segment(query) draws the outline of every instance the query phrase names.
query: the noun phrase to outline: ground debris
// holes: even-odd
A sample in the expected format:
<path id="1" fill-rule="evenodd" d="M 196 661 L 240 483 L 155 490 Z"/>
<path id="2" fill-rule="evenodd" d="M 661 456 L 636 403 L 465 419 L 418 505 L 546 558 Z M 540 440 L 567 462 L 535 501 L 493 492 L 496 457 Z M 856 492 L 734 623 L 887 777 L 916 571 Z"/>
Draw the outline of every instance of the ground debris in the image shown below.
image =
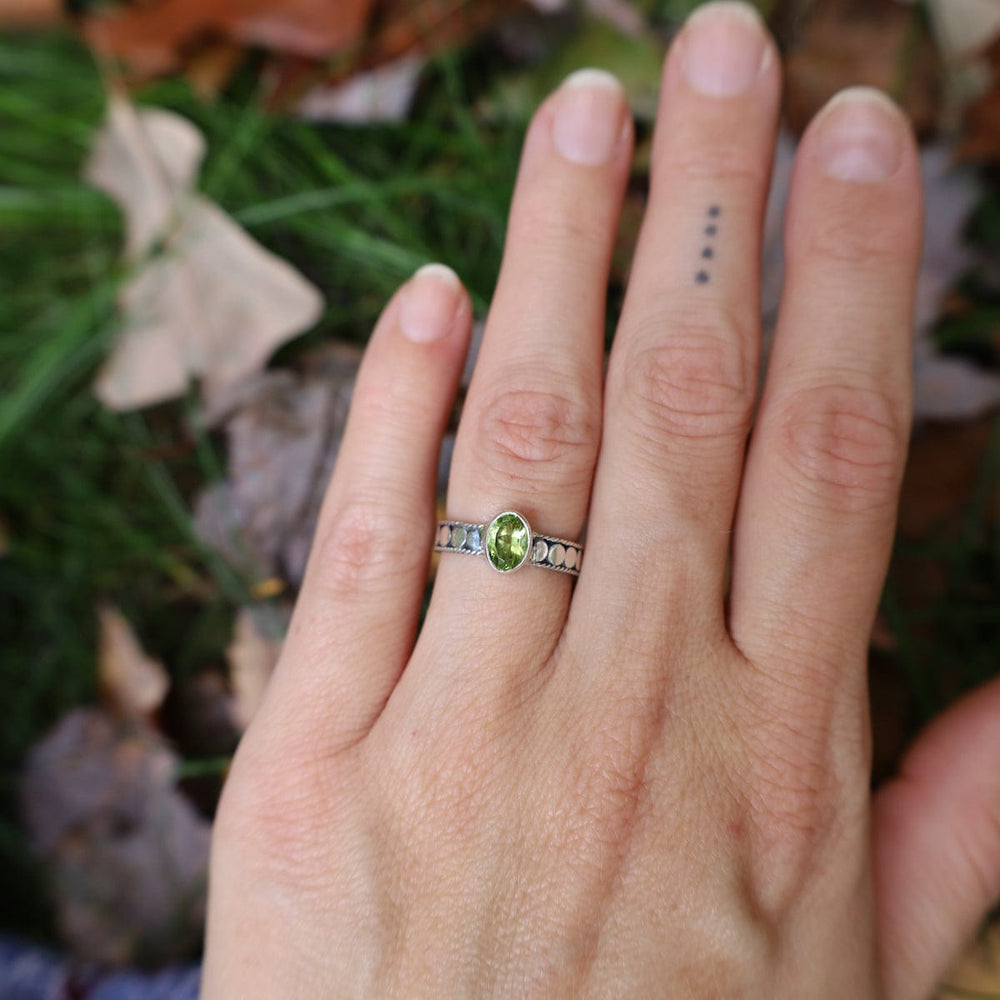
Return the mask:
<path id="1" fill-rule="evenodd" d="M 278 576 L 298 584 L 302 579 L 319 508 L 339 449 L 361 354 L 358 348 L 337 343 L 314 355 L 305 371 L 271 370 L 236 388 L 206 415 L 211 426 L 224 426 L 228 442 L 228 478 L 206 489 L 196 501 L 195 524 L 198 536 L 254 579 Z"/>
<path id="2" fill-rule="evenodd" d="M 236 619 L 233 638 L 226 653 L 230 671 L 230 683 L 232 691 L 232 716 L 234 723 L 240 731 L 245 730 L 259 707 L 281 651 L 284 622 L 274 622 L 274 615 L 268 615 L 269 607 L 265 606 L 260 609 L 241 608 Z"/>
<path id="3" fill-rule="evenodd" d="M 187 955 L 202 933 L 210 827 L 175 786 L 178 759 L 155 729 L 142 721 L 117 719 L 101 708 L 79 708 L 68 713 L 28 754 L 20 785 L 23 814 L 31 843 L 51 871 L 58 921 L 65 942 L 77 956 L 106 965 L 165 962 Z"/>
<path id="4" fill-rule="evenodd" d="M 124 328 L 94 387 L 99 397 L 110 409 L 125 410 L 146 406 L 184 394 L 192 377 L 201 377 L 205 394 L 212 395 L 260 370 L 275 348 L 315 323 L 322 309 L 322 295 L 289 265 L 260 246 L 220 208 L 194 190 L 205 142 L 192 122 L 162 109 L 138 109 L 122 97 L 113 97 L 83 174 L 90 183 L 108 193 L 122 209 L 126 224 L 126 260 L 134 269 L 119 295 Z"/>
<path id="5" fill-rule="evenodd" d="M 99 608 L 100 630 L 100 644 L 98 670 L 102 694 L 110 709 L 124 718 L 148 719 L 159 709 L 170 685 L 170 680 L 162 664 L 148 656 L 143 650 L 125 618 L 117 608 L 107 605 Z"/>

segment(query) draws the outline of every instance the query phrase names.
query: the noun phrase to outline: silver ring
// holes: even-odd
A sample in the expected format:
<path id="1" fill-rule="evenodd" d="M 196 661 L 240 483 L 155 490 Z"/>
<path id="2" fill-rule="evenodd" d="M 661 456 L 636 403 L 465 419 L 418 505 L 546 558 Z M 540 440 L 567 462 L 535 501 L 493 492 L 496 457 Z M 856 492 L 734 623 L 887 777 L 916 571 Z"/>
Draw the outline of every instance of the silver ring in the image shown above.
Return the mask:
<path id="1" fill-rule="evenodd" d="M 535 533 L 526 518 L 517 511 L 507 510 L 495 516 L 490 522 L 483 524 L 452 520 L 439 520 L 433 551 L 444 553 L 449 552 L 485 556 L 490 566 L 500 573 L 512 572 L 528 564 L 574 576 L 579 576 L 583 549 L 579 543 Z"/>

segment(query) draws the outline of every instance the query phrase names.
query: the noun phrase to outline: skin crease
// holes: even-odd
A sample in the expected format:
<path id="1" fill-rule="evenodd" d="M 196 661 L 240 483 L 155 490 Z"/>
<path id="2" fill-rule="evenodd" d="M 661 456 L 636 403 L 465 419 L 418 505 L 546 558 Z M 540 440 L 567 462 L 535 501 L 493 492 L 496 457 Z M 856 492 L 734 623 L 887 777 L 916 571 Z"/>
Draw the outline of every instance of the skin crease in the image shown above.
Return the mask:
<path id="1" fill-rule="evenodd" d="M 871 800 L 866 645 L 887 563 L 909 425 L 909 330 L 922 220 L 916 151 L 904 119 L 877 94 L 854 91 L 831 102 L 803 136 L 789 202 L 786 294 L 753 431 L 759 348 L 759 243 L 779 102 L 779 60 L 756 15 L 737 3 L 701 7 L 667 54 L 654 146 L 650 200 L 607 373 L 603 371 L 604 286 L 632 150 L 631 123 L 620 87 L 593 71 L 572 78 L 541 106 L 527 134 L 502 268 L 456 445 L 448 499 L 449 517 L 474 523 L 513 508 L 548 535 L 586 539 L 580 579 L 531 567 L 503 576 L 473 556 L 442 556 L 426 621 L 416 631 L 431 542 L 437 455 L 468 345 L 471 305 L 453 274 L 439 267 L 421 271 L 389 302 L 369 345 L 290 634 L 263 705 L 241 742 L 219 807 L 213 844 L 202 998 L 484 997 L 925 999 L 1000 890 L 1000 686 L 977 692 L 923 736 L 897 779 Z"/>

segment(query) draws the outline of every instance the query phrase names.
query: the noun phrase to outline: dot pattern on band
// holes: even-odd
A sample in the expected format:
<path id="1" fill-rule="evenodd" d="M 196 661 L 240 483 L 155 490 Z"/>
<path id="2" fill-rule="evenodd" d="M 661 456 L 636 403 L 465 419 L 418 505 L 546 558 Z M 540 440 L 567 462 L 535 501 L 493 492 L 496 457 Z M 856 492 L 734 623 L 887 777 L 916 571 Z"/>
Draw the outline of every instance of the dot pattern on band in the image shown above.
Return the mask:
<path id="1" fill-rule="evenodd" d="M 534 534 L 528 560 L 531 565 L 575 576 L 579 574 L 582 561 L 582 545 L 563 539 Z M 439 522 L 434 547 L 435 552 L 452 552 L 474 555 L 485 555 L 485 525 L 448 520 Z"/>
<path id="2" fill-rule="evenodd" d="M 449 551 L 477 555 L 482 553 L 482 534 L 483 526 L 464 522 L 442 521 L 439 525 L 434 548 L 438 552 Z"/>

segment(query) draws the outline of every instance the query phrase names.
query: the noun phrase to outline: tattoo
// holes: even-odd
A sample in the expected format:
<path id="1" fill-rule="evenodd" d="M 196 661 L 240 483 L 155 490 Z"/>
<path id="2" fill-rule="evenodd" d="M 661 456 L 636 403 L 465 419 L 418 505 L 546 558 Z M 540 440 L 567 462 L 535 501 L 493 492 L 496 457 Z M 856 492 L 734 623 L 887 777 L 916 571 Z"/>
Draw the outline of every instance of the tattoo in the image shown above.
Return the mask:
<path id="1" fill-rule="evenodd" d="M 715 251 L 713 245 L 705 245 L 701 251 L 701 259 L 708 261 L 714 259 Z M 699 284 L 707 284 L 710 280 L 709 270 L 701 269 L 695 275 L 695 281 Z M 706 214 L 709 219 L 717 219 L 721 214 L 721 207 L 713 203 L 707 209 Z M 718 232 L 718 225 L 713 222 L 705 225 L 704 230 L 704 235 L 709 238 L 715 237 Z"/>

